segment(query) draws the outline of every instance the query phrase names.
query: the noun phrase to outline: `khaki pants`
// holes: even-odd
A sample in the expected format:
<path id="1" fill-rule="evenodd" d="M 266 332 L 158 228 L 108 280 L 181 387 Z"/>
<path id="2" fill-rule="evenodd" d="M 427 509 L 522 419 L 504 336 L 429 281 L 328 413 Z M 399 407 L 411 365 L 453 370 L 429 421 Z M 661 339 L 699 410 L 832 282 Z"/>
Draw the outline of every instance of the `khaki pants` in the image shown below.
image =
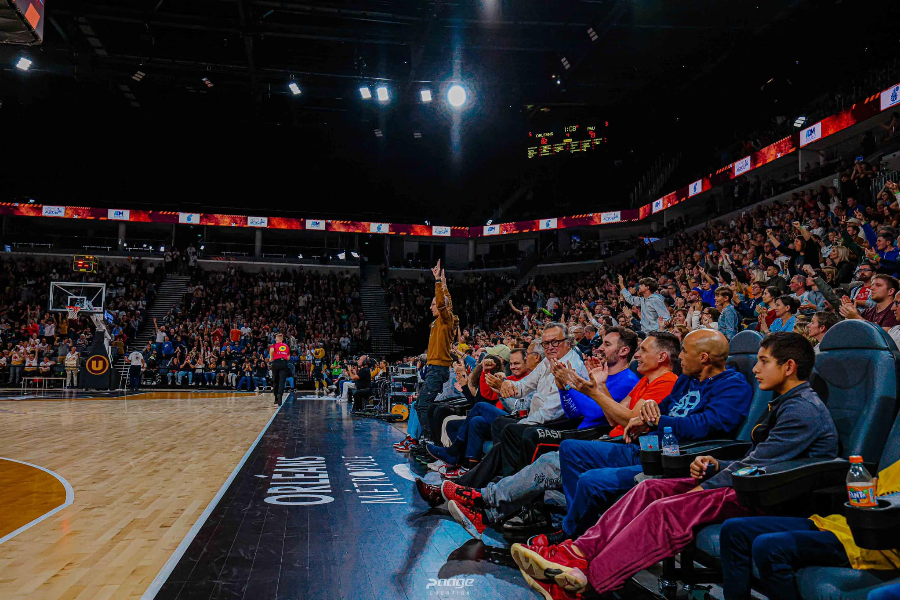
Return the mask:
<path id="1" fill-rule="evenodd" d="M 66 370 L 66 387 L 77 387 L 78 371 L 76 370 Z"/>

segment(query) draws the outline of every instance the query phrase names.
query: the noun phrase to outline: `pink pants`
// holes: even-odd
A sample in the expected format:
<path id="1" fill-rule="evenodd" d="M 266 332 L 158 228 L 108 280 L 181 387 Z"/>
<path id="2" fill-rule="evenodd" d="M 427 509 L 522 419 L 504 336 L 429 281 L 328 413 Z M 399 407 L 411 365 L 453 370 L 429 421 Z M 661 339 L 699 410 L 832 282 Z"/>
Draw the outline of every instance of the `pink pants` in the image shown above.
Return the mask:
<path id="1" fill-rule="evenodd" d="M 730 518 L 746 516 L 750 513 L 738 502 L 735 491 L 730 487 L 686 493 L 698 485 L 693 479 L 673 479 L 646 480 L 630 491 L 608 510 L 575 544 L 588 560 L 588 576 L 591 586 L 599 593 L 605 593 L 622 586 L 626 580 L 636 573 L 678 552 L 689 544 L 698 526 L 720 523 Z"/>

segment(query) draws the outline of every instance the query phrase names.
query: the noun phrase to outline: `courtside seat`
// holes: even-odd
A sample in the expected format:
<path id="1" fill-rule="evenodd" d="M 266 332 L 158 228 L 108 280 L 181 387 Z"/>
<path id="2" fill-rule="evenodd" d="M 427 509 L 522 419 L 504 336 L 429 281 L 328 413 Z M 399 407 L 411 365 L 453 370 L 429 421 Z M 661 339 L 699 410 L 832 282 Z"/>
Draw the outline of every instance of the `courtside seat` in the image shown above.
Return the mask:
<path id="1" fill-rule="evenodd" d="M 832 599 L 837 600 L 864 600 L 869 592 L 878 587 L 892 583 L 900 583 L 900 570 L 888 571 L 861 570 L 830 567 L 807 567 L 799 570 L 797 574 L 798 589 L 804 600 Z M 864 548 L 877 549 L 897 548 L 900 544 L 900 524 L 900 499 L 893 499 L 893 503 L 881 500 L 879 509 L 847 509 L 847 519 L 857 545 Z M 882 469 L 900 461 L 900 418 L 896 418 L 878 468 Z"/>
<path id="2" fill-rule="evenodd" d="M 897 365 L 893 342 L 882 328 L 862 320 L 847 320 L 833 326 L 823 338 L 815 369 L 819 378 L 827 384 L 829 397 L 826 405 L 833 419 L 839 435 L 842 458 L 829 461 L 818 459 L 800 459 L 765 468 L 765 473 L 757 476 L 733 478 L 735 489 L 743 502 L 752 507 L 770 511 L 782 504 L 807 497 L 818 489 L 843 485 L 849 465 L 845 459 L 852 455 L 861 455 L 867 463 L 875 464 L 879 462 L 897 411 Z"/>
<path id="3" fill-rule="evenodd" d="M 739 333 L 731 340 L 729 357 L 725 364 L 741 372 L 754 391 L 747 416 L 738 431 L 734 440 L 710 440 L 683 445 L 679 456 L 660 456 L 664 477 L 688 477 L 690 465 L 697 456 L 710 455 L 723 460 L 733 460 L 742 458 L 751 447 L 750 436 L 753 428 L 765 412 L 772 399 L 772 393 L 760 390 L 758 382 L 753 373 L 761 341 L 765 338 L 759 332 L 748 330 Z"/>
<path id="4" fill-rule="evenodd" d="M 830 460 L 800 459 L 765 468 L 765 474 L 749 477 L 734 476 L 734 487 L 742 501 L 749 506 L 777 514 L 787 510 L 789 505 L 796 505 L 793 512 L 808 516 L 818 501 L 827 506 L 829 502 L 827 495 L 818 496 L 815 491 L 831 488 L 846 498 L 844 485 L 849 463 L 846 458 L 852 455 L 862 455 L 868 464 L 878 462 L 885 447 L 896 412 L 897 383 L 894 345 L 882 328 L 861 320 L 849 320 L 838 323 L 827 332 L 822 342 L 815 369 L 822 383 L 828 386 L 828 400 L 826 404 L 838 430 L 842 458 Z M 687 556 L 714 570 L 719 565 L 721 525 L 712 525 L 699 530 L 694 545 L 682 553 L 682 566 Z M 718 580 L 713 572 L 693 573 L 691 568 L 682 571 L 682 579 L 687 583 Z"/>

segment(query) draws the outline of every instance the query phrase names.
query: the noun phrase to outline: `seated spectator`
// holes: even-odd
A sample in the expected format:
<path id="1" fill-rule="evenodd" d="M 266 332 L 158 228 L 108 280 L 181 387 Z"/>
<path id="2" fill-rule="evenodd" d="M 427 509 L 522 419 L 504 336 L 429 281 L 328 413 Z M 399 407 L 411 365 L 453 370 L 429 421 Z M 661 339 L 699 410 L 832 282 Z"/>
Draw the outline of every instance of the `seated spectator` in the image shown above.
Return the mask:
<path id="1" fill-rule="evenodd" d="M 716 307 L 720 312 L 718 319 L 718 329 L 729 341 L 741 330 L 741 319 L 739 314 L 733 303 L 734 301 L 734 291 L 725 286 L 717 288 L 715 295 Z"/>
<path id="2" fill-rule="evenodd" d="M 888 571 L 900 569 L 900 551 L 893 549 L 876 551 L 857 547 L 844 516 L 832 515 L 825 517 L 814 515 L 810 519 L 776 516 L 732 518 L 724 522 L 721 531 L 721 553 L 725 600 L 742 600 L 751 598 L 751 574 L 754 565 L 759 573 L 758 581 L 762 591 L 771 599 L 800 599 L 795 575 L 803 567 L 834 567 Z M 881 469 L 876 480 L 876 497 L 900 492 L 900 462 L 896 462 Z"/>
<path id="3" fill-rule="evenodd" d="M 795 319 L 794 315 L 799 307 L 799 301 L 793 297 L 788 295 L 784 295 L 776 299 L 774 304 L 774 308 L 776 319 L 769 325 L 767 324 L 765 318 L 761 315 L 759 319 L 759 331 L 763 333 L 775 333 L 783 331 L 792 331 L 795 323 Z"/>
<path id="4" fill-rule="evenodd" d="M 646 480 L 627 494 L 576 541 L 567 540 L 557 545 L 513 545 L 511 553 L 531 586 L 547 595 L 559 597 L 580 592 L 590 586 L 596 593 L 603 594 L 621 586 L 632 575 L 666 557 L 673 555 L 688 545 L 698 527 L 748 515 L 748 510 L 738 502 L 731 480 L 732 473 L 747 466 L 764 466 L 803 457 L 830 459 L 838 455 L 838 435 L 830 415 L 807 381 L 815 362 L 813 350 L 807 341 L 797 334 L 782 332 L 763 339 L 754 371 L 762 390 L 771 390 L 776 394 L 771 411 L 753 431 L 753 447 L 742 460 L 723 462 L 708 456 L 697 457 L 691 466 L 691 478 Z"/>
<path id="5" fill-rule="evenodd" d="M 839 317 L 833 313 L 824 311 L 819 311 L 814 314 L 808 326 L 808 337 L 815 341 L 814 350 L 818 355 L 819 349 L 819 344 L 828 330 L 840 321 Z"/>
<path id="6" fill-rule="evenodd" d="M 879 325 L 889 332 L 893 327 L 900 325 L 900 321 L 895 315 L 894 298 L 900 287 L 900 281 L 889 275 L 879 274 L 874 276 L 871 286 L 870 300 L 876 304 L 865 310 L 860 314 L 848 296 L 841 297 L 842 304 L 838 312 L 846 319 L 862 319 Z"/>

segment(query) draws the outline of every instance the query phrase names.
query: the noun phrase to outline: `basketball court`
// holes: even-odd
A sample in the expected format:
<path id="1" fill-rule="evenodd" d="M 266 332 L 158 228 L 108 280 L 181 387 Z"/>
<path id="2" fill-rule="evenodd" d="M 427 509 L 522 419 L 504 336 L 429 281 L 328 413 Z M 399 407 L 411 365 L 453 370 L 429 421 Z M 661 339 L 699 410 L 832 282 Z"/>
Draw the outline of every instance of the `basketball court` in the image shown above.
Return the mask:
<path id="1" fill-rule="evenodd" d="M 110 598 L 430 598 L 435 597 L 532 598 L 500 537 L 477 543 L 442 510 L 429 508 L 413 491 L 413 474 L 426 472 L 390 447 L 404 435 L 387 421 L 349 416 L 348 406 L 329 398 L 292 397 L 280 408 L 273 406 L 271 394 L 155 392 L 132 395 L 59 393 L 42 397 L 11 395 L 0 401 L 0 482 L 15 481 L 0 498 L 0 597 L 5 599 Z"/>

